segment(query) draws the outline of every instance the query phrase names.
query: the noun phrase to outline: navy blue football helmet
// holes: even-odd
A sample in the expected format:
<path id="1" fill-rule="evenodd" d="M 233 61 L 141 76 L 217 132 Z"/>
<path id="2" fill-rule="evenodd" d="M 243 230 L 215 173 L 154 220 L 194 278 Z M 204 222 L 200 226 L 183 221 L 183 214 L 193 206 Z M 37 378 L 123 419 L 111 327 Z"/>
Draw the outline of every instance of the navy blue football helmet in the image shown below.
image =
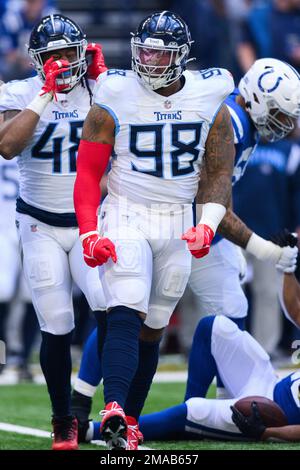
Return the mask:
<path id="1" fill-rule="evenodd" d="M 87 70 L 87 63 L 85 55 L 86 51 L 87 43 L 85 36 L 80 27 L 72 20 L 60 14 L 53 14 L 45 17 L 34 27 L 30 35 L 28 51 L 37 72 L 41 79 L 44 80 L 45 76 L 43 69 L 43 53 L 51 51 L 56 51 L 60 49 L 71 48 L 76 48 L 77 56 L 76 61 L 72 62 L 68 71 L 63 74 L 61 78 L 57 79 L 58 84 L 64 84 L 64 91 L 72 89 L 80 80 Z"/>
<path id="2" fill-rule="evenodd" d="M 180 78 L 185 69 L 188 62 L 194 59 L 188 59 L 192 42 L 190 32 L 186 23 L 182 20 L 180 16 L 169 11 L 165 11 L 152 14 L 143 20 L 138 27 L 136 32 L 132 34 L 131 44 L 132 54 L 132 68 L 145 85 L 153 90 L 166 87 Z"/>

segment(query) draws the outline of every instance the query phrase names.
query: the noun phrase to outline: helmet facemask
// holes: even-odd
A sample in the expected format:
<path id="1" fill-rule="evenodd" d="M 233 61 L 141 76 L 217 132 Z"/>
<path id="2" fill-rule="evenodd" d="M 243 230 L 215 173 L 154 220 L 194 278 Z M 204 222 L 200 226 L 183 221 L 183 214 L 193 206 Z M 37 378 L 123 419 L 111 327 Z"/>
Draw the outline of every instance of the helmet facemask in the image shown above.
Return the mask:
<path id="1" fill-rule="evenodd" d="M 288 115 L 277 108 L 272 108 L 270 111 L 264 124 L 259 124 L 259 122 L 254 122 L 255 125 L 260 135 L 265 139 L 270 142 L 275 142 L 280 140 L 286 137 L 295 127 L 295 123 L 293 117 Z"/>
<path id="2" fill-rule="evenodd" d="M 163 39 L 147 38 L 143 43 L 139 37 L 134 36 L 131 40 L 132 58 L 132 68 L 147 87 L 153 90 L 166 87 L 178 80 L 182 74 L 188 61 L 187 57 L 191 48 L 186 44 L 179 46 L 176 43 L 165 45 Z"/>
<path id="3" fill-rule="evenodd" d="M 38 49 L 29 49 L 29 54 L 33 62 L 34 67 L 43 82 L 45 79 L 45 75 L 43 67 L 45 61 L 43 56 L 47 52 L 53 51 L 53 53 L 61 49 L 72 48 L 76 49 L 76 60 L 70 63 L 67 71 L 62 73 L 57 80 L 58 87 L 65 92 L 73 89 L 85 74 L 87 70 L 87 63 L 85 55 L 87 46 L 86 38 L 76 42 L 67 43 L 65 39 L 60 40 L 49 42 L 46 47 L 42 47 Z"/>

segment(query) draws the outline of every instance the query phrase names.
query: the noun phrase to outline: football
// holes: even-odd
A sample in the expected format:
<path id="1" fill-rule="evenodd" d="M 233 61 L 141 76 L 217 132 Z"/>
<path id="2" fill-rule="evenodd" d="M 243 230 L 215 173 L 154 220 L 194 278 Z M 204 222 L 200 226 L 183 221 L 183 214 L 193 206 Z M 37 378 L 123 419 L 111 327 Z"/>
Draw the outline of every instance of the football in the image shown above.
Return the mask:
<path id="1" fill-rule="evenodd" d="M 245 397 L 237 401 L 234 406 L 245 416 L 251 416 L 251 404 L 254 400 L 256 402 L 264 424 L 267 427 L 279 427 L 284 426 L 288 424 L 287 419 L 284 413 L 280 407 L 273 401 L 267 398 L 260 396 L 248 396 L 250 397 Z"/>

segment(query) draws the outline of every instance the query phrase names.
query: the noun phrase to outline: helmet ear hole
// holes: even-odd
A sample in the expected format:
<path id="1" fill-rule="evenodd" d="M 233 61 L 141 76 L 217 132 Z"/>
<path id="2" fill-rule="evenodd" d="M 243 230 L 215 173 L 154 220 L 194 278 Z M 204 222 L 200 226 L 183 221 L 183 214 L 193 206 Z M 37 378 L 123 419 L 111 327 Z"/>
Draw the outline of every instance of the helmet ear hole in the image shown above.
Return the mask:
<path id="1" fill-rule="evenodd" d="M 253 97 L 255 101 L 255 102 L 259 104 L 260 103 L 258 98 L 255 92 L 253 92 Z"/>

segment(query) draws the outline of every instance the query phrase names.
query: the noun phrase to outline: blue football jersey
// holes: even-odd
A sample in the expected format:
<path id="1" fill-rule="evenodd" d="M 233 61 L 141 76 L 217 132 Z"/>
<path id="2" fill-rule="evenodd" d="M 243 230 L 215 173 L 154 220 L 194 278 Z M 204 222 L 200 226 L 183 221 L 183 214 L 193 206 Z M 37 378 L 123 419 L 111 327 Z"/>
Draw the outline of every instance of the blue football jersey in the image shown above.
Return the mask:
<path id="1" fill-rule="evenodd" d="M 229 95 L 225 101 L 230 113 L 234 134 L 234 139 L 236 154 L 232 182 L 233 186 L 241 178 L 245 171 L 248 161 L 256 146 L 258 138 L 257 137 L 257 132 L 248 114 L 235 100 L 237 95 L 239 95 L 239 90 L 235 89 L 233 93 Z"/>
<path id="2" fill-rule="evenodd" d="M 300 425 L 300 371 L 296 371 L 298 372 L 293 373 L 286 377 L 276 384 L 274 391 L 274 400 L 281 408 L 284 412 L 288 420 L 289 425 Z"/>

